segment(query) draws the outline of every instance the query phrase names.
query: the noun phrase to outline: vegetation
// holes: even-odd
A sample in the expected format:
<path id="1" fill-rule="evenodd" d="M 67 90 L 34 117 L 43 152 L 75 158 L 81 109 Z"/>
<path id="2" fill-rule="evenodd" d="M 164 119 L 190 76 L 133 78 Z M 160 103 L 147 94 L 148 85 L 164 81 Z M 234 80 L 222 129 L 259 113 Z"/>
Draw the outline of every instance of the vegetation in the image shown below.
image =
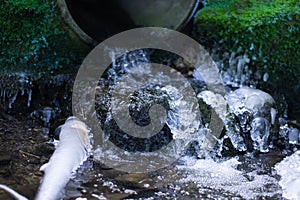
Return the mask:
<path id="1" fill-rule="evenodd" d="M 52 73 L 56 70 L 60 69 L 73 67 L 81 62 L 83 58 L 87 53 L 88 47 L 83 47 L 81 42 L 76 37 L 72 37 L 66 28 L 62 20 L 55 0 L 3 0 L 0 4 L 0 42 L 1 46 L 0 50 L 1 54 L 0 59 L 0 69 L 1 73 L 14 72 L 25 72 L 43 74 Z"/>
<path id="2" fill-rule="evenodd" d="M 291 102 L 296 98 L 300 98 L 300 25 L 300 0 L 207 0 L 208 6 L 200 10 L 197 14 L 195 20 L 195 38 L 210 51 L 217 49 L 217 54 L 222 56 L 224 52 L 236 52 L 240 55 L 246 54 L 250 59 L 249 67 L 254 71 L 258 71 L 262 74 L 268 71 L 269 77 L 268 84 L 272 84 L 272 87 L 281 89 L 288 97 Z M 271 87 L 267 86 L 262 83 L 261 87 Z M 262 76 L 259 81 L 262 82 Z"/>

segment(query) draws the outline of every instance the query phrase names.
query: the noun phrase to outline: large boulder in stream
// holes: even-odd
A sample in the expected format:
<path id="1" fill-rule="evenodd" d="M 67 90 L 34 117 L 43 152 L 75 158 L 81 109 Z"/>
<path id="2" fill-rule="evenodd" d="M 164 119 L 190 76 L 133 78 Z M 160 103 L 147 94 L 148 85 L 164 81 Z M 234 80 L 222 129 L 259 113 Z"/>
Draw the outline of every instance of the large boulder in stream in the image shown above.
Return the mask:
<path id="1" fill-rule="evenodd" d="M 268 1 L 254 0 L 207 0 L 207 5 L 196 14 L 195 19 L 194 36 L 212 55 L 214 60 L 218 62 L 223 74 L 224 82 L 237 88 L 241 85 L 254 86 L 258 88 L 262 88 L 270 93 L 275 97 L 274 93 L 282 92 L 285 95 L 289 105 L 288 115 L 292 118 L 299 119 L 300 113 L 300 106 L 299 102 L 300 96 L 300 50 L 299 46 L 300 24 L 300 0 L 272 0 Z"/>

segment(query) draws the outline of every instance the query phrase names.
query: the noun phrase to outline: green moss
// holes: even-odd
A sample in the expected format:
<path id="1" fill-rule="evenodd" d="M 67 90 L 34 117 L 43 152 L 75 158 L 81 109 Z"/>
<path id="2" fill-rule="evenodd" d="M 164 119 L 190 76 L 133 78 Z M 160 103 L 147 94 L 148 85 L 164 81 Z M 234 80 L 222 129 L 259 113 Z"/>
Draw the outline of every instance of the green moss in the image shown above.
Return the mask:
<path id="1" fill-rule="evenodd" d="M 300 94 L 300 89 L 296 95 L 297 89 L 296 85 L 300 85 L 300 0 L 232 0 L 222 1 L 218 0 L 214 1 L 212 0 L 208 6 L 198 12 L 195 19 L 195 37 L 204 47 L 210 51 L 218 49 L 217 53 L 221 55 L 225 52 L 237 52 L 241 55 L 246 54 L 250 59 L 249 67 L 254 71 L 259 71 L 263 73 L 268 72 L 270 76 L 268 83 L 277 88 L 294 97 Z M 265 83 L 261 83 L 263 88 Z"/>
<path id="2" fill-rule="evenodd" d="M 0 70 L 2 73 L 23 71 L 21 72 L 39 73 L 37 74 L 52 72 L 58 69 L 70 68 L 80 63 L 85 55 L 87 55 L 88 47 L 82 45 L 79 40 L 70 36 L 61 17 L 55 0 L 5 0 L 0 2 L 0 42 L 1 46 L 0 50 L 1 54 L 0 59 Z"/>

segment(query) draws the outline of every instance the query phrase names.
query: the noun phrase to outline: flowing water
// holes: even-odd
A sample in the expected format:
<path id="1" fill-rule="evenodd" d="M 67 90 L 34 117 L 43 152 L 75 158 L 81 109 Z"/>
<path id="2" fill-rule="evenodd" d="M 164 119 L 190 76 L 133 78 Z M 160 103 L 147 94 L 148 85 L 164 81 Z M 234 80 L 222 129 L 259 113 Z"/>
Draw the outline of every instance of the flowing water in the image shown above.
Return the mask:
<path id="1" fill-rule="evenodd" d="M 186 81 L 178 87 L 166 86 L 165 84 L 183 80 L 181 76 L 171 80 L 167 73 L 155 73 L 147 63 L 152 62 L 159 62 L 173 67 L 172 74 L 180 71 L 178 57 L 157 61 L 151 50 L 139 50 L 117 59 L 106 73 L 101 81 L 101 90 L 112 94 L 115 90 L 119 95 L 130 96 L 129 111 L 133 121 L 140 126 L 148 125 L 151 118 L 149 108 L 155 104 L 161 104 L 163 109 L 167 109 L 167 119 L 161 117 L 160 121 L 166 122 L 158 136 L 145 142 L 141 140 L 135 140 L 125 133 L 118 127 L 122 122 L 116 123 L 110 107 L 125 104 L 124 99 L 111 101 L 113 95 L 98 95 L 97 102 L 98 108 L 98 114 L 101 124 L 107 135 L 107 139 L 113 142 L 125 151 L 134 151 L 146 154 L 148 152 L 159 150 L 162 146 L 168 144 L 172 139 L 177 141 L 172 154 L 178 154 L 179 147 L 186 146 L 185 150 L 174 163 L 161 169 L 146 173 L 130 173 L 118 171 L 102 164 L 99 154 L 103 153 L 103 148 L 99 147 L 94 152 L 93 161 L 87 162 L 68 185 L 67 190 L 72 191 L 67 196 L 82 196 L 82 198 L 109 199 L 245 199 L 282 199 L 282 189 L 279 183 L 280 177 L 273 166 L 293 151 L 280 151 L 274 145 L 275 140 L 269 136 L 275 123 L 275 111 L 273 98 L 266 93 L 253 89 L 245 89 L 243 95 L 232 96 L 231 91 L 227 91 L 227 102 L 232 109 L 231 115 L 237 116 L 234 120 L 222 110 L 218 112 L 226 125 L 222 137 L 216 138 L 208 128 L 211 108 L 218 110 L 219 102 L 215 94 L 205 92 L 207 88 L 201 77 L 192 77 L 192 68 L 188 71 L 182 72 Z M 243 68 L 247 61 L 245 56 L 236 61 L 237 67 L 234 80 L 244 84 L 247 77 L 242 74 Z M 111 151 L 111 153 L 104 154 L 113 160 L 124 159 L 124 163 L 132 164 L 133 160 Z M 209 137 L 213 138 L 217 144 L 215 149 L 210 153 L 206 147 Z M 191 86 L 197 100 L 185 98 L 184 91 Z M 119 109 L 118 116 L 121 120 L 127 116 L 119 114 L 125 110 Z M 234 132 L 230 127 L 231 123 L 236 123 Z M 148 134 L 152 133 L 155 129 L 148 128 Z M 249 134 L 252 136 L 247 138 L 241 134 Z M 199 114 L 194 110 L 201 109 Z M 281 129 L 287 125 L 283 123 Z M 114 53 L 110 54 L 114 59 Z M 141 83 L 137 82 L 136 76 Z M 249 100 L 245 103 L 243 99 Z M 132 128 L 128 130 L 136 130 Z"/>
<path id="2" fill-rule="evenodd" d="M 299 130 L 288 125 L 285 116 L 275 116 L 274 99 L 267 94 L 251 88 L 245 88 L 243 95 L 234 92 L 228 86 L 225 97 L 209 92 L 203 79 L 193 72 L 193 67 L 187 67 L 180 57 L 162 51 L 156 52 L 152 49 L 132 51 L 117 59 L 114 58 L 116 50 L 110 51 L 113 62 L 101 78 L 97 87 L 96 102 L 96 114 L 99 120 L 99 124 L 105 132 L 104 138 L 119 147 L 123 151 L 108 151 L 95 143 L 94 150 L 91 156 L 76 172 L 65 189 L 65 199 L 106 199 L 110 200 L 121 199 L 223 199 L 281 199 L 293 197 L 299 198 L 299 190 L 295 189 L 299 180 L 299 153 L 293 155 L 290 159 L 280 163 L 283 158 L 292 154 L 299 146 Z M 248 61 L 247 57 L 234 58 L 233 54 L 230 62 L 236 68 L 223 73 L 224 82 L 228 85 L 240 86 L 249 84 L 248 75 L 243 73 L 244 67 Z M 151 160 L 146 168 L 155 170 L 148 170 L 138 173 L 117 170 L 119 164 L 133 166 L 136 161 L 128 156 L 124 156 L 127 152 L 143 155 L 145 159 Z M 225 126 L 220 137 L 210 130 L 210 122 L 213 108 Z M 44 116 L 44 126 L 49 127 L 50 114 L 54 110 L 47 109 L 31 114 Z M 139 134 L 146 134 L 146 139 L 136 139 L 129 130 L 136 130 L 141 127 L 148 127 Z M 107 160 L 118 161 L 116 168 L 109 166 L 102 162 L 103 152 Z M 151 154 L 158 151 L 164 146 L 174 141 L 166 154 Z M 170 164 L 158 166 L 162 163 L 156 163 L 155 156 L 159 156 Z M 291 167 L 295 163 L 295 170 L 287 173 L 282 169 Z M 150 108 L 158 105 L 159 110 L 166 110 L 160 113 Z M 158 63 L 158 68 L 145 64 L 150 62 Z M 121 120 L 129 115 L 133 122 Z M 152 121 L 158 123 L 160 127 L 150 126 Z M 223 109 L 227 101 L 230 112 Z M 164 65 L 171 66 L 168 70 Z M 126 131 L 122 129 L 130 126 Z M 100 133 L 93 132 L 94 136 Z M 169 161 L 175 158 L 174 163 Z M 213 149 L 211 145 L 217 144 Z M 251 99 L 256 94 L 255 100 Z"/>

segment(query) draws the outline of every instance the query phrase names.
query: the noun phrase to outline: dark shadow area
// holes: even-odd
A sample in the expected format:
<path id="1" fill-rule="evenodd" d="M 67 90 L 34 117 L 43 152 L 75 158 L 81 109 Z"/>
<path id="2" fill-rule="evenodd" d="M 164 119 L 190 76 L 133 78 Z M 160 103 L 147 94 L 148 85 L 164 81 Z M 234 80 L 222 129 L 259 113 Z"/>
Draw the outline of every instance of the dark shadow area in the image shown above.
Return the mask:
<path id="1" fill-rule="evenodd" d="M 129 14 L 124 11 L 117 2 L 113 0 L 111 1 L 105 1 L 105 2 L 97 0 L 66 0 L 69 11 L 72 16 L 74 20 L 83 31 L 98 42 L 103 40 L 113 35 L 126 30 L 131 29 L 136 27 L 134 23 L 130 17 Z"/>

